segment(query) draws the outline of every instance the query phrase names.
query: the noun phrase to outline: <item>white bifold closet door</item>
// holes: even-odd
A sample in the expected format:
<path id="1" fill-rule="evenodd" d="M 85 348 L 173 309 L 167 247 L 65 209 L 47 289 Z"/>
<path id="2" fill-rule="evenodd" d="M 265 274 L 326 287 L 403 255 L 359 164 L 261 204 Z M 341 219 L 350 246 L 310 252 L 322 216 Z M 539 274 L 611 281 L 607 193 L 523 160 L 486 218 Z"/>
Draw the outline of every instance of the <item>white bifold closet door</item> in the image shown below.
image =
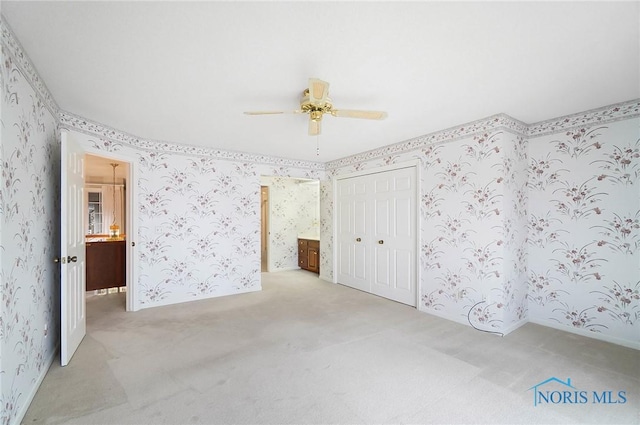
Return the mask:
<path id="1" fill-rule="evenodd" d="M 416 307 L 416 201 L 417 195 L 415 166 L 338 180 L 337 186 L 337 214 L 338 282 L 345 285 Z"/>

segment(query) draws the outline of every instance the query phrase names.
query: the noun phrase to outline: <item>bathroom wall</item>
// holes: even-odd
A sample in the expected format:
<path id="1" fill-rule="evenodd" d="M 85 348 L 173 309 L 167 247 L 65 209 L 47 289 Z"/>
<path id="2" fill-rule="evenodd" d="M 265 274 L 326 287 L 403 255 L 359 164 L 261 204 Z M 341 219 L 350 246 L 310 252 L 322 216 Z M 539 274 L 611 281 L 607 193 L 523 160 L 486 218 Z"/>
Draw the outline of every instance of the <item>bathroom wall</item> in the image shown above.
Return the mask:
<path id="1" fill-rule="evenodd" d="M 85 155 L 85 206 L 88 205 L 88 192 L 97 192 L 101 193 L 102 199 L 101 205 L 102 209 L 102 226 L 93 233 L 96 234 L 109 235 L 109 227 L 114 221 L 115 215 L 115 222 L 120 228 L 121 234 L 124 234 L 126 227 L 126 187 L 127 183 L 125 178 L 128 174 L 128 163 L 116 161 L 91 155 Z M 87 210 L 85 207 L 85 229 L 88 229 L 88 224 L 89 219 Z M 114 170 L 112 163 L 118 164 Z M 105 238 L 94 238 L 94 240 L 100 240 Z M 114 172 L 115 170 L 115 187 L 114 184 Z"/>

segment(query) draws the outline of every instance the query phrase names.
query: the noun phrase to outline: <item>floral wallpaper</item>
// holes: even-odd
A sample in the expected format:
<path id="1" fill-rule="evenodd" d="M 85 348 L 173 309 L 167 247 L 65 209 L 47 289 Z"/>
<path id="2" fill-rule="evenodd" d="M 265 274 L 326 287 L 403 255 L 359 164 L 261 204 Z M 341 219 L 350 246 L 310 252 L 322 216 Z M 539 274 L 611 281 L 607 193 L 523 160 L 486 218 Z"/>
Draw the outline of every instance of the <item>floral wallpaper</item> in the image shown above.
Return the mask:
<path id="1" fill-rule="evenodd" d="M 545 325 L 570 327 L 576 330 L 600 334 L 612 340 L 640 341 L 640 152 L 639 119 L 630 119 L 601 125 L 580 126 L 550 134 L 530 138 L 529 221 L 529 307 L 531 320 Z"/>
<path id="2" fill-rule="evenodd" d="M 331 170 L 329 175 L 333 176 L 416 159 L 420 159 L 421 190 L 419 202 L 420 228 L 420 310 L 484 329 L 498 332 L 526 319 L 526 185 L 527 147 L 525 138 L 497 129 L 447 142 L 427 145 L 416 150 Z"/>
<path id="3" fill-rule="evenodd" d="M 640 340 L 640 139 L 638 135 L 640 102 L 633 101 L 528 126 L 508 122 L 508 117 L 502 115 L 328 163 L 327 176 L 332 180 L 321 185 L 322 212 L 321 229 L 325 259 L 331 258 L 332 182 L 336 176 L 419 158 L 421 163 L 420 226 L 420 310 L 483 329 L 506 333 L 530 321 L 638 348 Z M 333 280 L 333 269 L 324 264 L 328 280 Z"/>
<path id="4" fill-rule="evenodd" d="M 333 224 L 332 219 L 334 206 L 333 199 L 332 180 L 326 179 L 319 182 L 320 212 L 320 226 L 319 231 L 321 243 L 320 244 L 320 278 L 324 280 L 332 282 L 333 278 Z"/>
<path id="5" fill-rule="evenodd" d="M 300 235 L 310 236 L 319 234 L 319 181 L 303 182 L 295 178 L 263 176 L 260 183 L 269 187 L 269 199 L 271 215 L 270 220 L 271 248 L 269 255 L 272 271 L 298 269 L 298 247 L 297 240 Z"/>
<path id="6" fill-rule="evenodd" d="M 311 237 L 319 237 L 320 231 L 320 182 L 316 180 L 314 181 L 300 181 L 298 185 L 298 202 L 299 206 L 298 219 L 298 234 Z"/>
<path id="7" fill-rule="evenodd" d="M 37 388 L 38 383 L 54 359 L 59 338 L 59 270 L 51 260 L 58 253 L 59 237 L 59 148 L 56 118 L 49 105 L 35 92 L 12 52 L 5 44 L 3 37 L 0 82 L 2 89 L 2 102 L 0 159 L 2 163 L 2 185 L 0 189 L 0 276 L 2 303 L 0 307 L 0 416 L 0 424 L 15 423 L 24 413 Z"/>

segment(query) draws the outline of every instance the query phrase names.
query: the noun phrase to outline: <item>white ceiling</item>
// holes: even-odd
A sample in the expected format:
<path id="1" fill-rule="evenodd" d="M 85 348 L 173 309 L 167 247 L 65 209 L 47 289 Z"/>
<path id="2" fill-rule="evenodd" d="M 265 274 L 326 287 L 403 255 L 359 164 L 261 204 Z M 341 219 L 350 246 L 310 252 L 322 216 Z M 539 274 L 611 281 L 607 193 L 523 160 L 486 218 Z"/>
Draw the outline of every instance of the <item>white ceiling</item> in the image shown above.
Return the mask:
<path id="1" fill-rule="evenodd" d="M 390 2 L 88 2 L 15 2 L 2 0 L 2 12 L 62 110 L 144 138 L 314 161 L 332 160 L 501 113 L 532 123 L 640 97 L 639 2 Z M 316 138 L 307 135 L 307 115 L 246 116 L 246 110 L 294 110 L 310 76 L 331 82 L 330 94 L 336 108 L 386 110 L 390 116 L 382 122 L 325 116 L 320 142 L 320 155 L 316 157 Z"/>

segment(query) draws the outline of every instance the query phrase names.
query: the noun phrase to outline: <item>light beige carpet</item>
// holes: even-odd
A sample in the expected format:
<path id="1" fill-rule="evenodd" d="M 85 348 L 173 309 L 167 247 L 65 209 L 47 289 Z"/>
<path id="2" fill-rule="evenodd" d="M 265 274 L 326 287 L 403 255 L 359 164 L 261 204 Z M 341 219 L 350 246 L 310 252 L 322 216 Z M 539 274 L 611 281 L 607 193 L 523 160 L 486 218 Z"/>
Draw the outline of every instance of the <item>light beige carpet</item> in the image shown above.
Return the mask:
<path id="1" fill-rule="evenodd" d="M 263 291 L 128 313 L 124 312 L 124 294 L 93 296 L 87 299 L 88 318 L 87 335 L 69 365 L 63 369 L 56 363 L 51 368 L 24 419 L 24 424 L 265 424 L 494 423 L 614 423 L 635 424 L 639 423 L 640 352 L 530 323 L 503 338 L 422 313 L 409 307 L 339 285 L 323 282 L 310 272 L 263 273 Z M 533 393 L 527 389 L 553 376 L 563 379 L 570 378 L 577 389 L 626 391 L 626 404 L 550 404 L 533 407 Z"/>

